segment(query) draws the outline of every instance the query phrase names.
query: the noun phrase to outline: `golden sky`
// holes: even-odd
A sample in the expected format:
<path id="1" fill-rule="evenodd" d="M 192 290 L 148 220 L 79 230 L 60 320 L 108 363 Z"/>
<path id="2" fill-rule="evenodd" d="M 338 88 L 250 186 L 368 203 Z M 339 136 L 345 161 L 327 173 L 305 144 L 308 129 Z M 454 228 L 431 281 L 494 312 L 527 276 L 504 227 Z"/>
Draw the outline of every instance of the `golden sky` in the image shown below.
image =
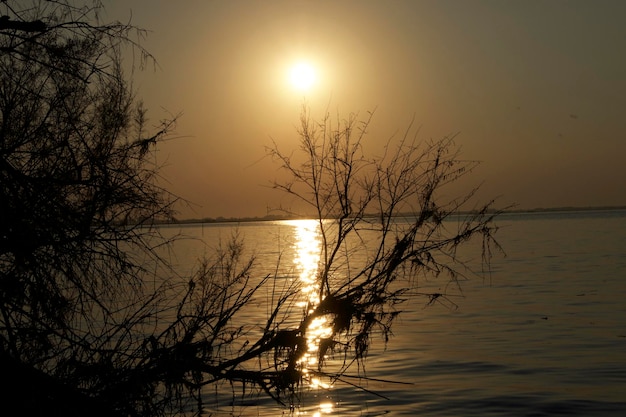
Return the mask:
<path id="1" fill-rule="evenodd" d="M 155 122 L 169 113 L 182 113 L 176 132 L 181 138 L 164 144 L 158 155 L 169 189 L 195 204 L 192 210 L 184 209 L 180 217 L 232 217 L 265 215 L 267 206 L 276 206 L 280 196 L 266 186 L 278 175 L 275 165 L 263 157 L 273 138 L 285 150 L 297 148 L 296 124 L 305 99 L 313 115 L 375 112 L 367 141 L 382 144 L 414 119 L 423 140 L 459 132 L 458 141 L 466 157 L 483 161 L 469 182 L 482 185 L 484 198 L 499 196 L 503 206 L 516 202 L 520 208 L 574 206 L 626 205 L 626 24 L 626 1 L 547 0 L 543 1 L 508 0 L 404 0 L 302 1 L 114 0 L 107 3 L 105 19 L 128 21 L 151 31 L 143 45 L 156 56 L 160 68 L 136 74 L 134 83 Z M 289 72 L 296 62 L 308 62 L 316 71 L 314 82 L 307 91 L 294 89 Z"/>

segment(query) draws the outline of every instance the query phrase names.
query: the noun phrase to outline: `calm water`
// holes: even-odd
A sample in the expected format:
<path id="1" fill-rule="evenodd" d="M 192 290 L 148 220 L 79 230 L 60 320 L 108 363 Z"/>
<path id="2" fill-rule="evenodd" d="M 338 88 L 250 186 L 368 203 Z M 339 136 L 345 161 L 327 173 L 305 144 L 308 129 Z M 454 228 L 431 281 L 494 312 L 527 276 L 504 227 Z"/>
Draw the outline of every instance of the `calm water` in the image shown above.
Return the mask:
<path id="1" fill-rule="evenodd" d="M 502 215 L 498 223 L 501 227 L 498 237 L 508 256 L 493 260 L 491 277 L 475 277 L 462 283 L 462 292 L 450 298 L 458 308 L 436 304 L 426 308 L 425 300 L 418 298 L 406 303 L 387 349 L 379 342 L 371 348 L 365 371 L 369 378 L 395 381 L 385 382 L 348 380 L 364 386 L 378 396 L 338 381 L 331 389 L 311 388 L 304 391 L 296 415 L 315 416 L 542 416 L 557 415 L 580 416 L 624 416 L 626 410 L 626 211 L 513 214 Z M 301 239 L 302 225 L 297 222 L 266 222 L 235 225 L 188 226 L 174 229 L 202 239 L 180 243 L 184 247 L 177 260 L 184 273 L 197 258 L 214 246 L 219 238 L 228 238 L 236 228 L 258 257 L 260 272 L 271 272 L 275 268 L 277 256 L 281 253 L 285 276 L 296 276 L 303 269 Z M 207 400 L 207 415 L 275 416 L 290 413 L 263 398 L 246 398 L 234 406 L 224 397 L 216 405 Z"/>

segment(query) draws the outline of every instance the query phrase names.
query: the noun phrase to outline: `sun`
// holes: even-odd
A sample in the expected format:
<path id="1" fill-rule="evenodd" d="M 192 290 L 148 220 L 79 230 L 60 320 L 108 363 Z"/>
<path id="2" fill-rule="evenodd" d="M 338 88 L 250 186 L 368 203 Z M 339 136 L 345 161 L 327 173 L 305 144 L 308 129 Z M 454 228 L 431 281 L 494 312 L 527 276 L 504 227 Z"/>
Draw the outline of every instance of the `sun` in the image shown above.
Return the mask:
<path id="1" fill-rule="evenodd" d="M 300 91 L 306 91 L 310 90 L 312 86 L 316 83 L 317 78 L 315 69 L 310 63 L 304 62 L 298 62 L 291 67 L 289 74 L 289 80 L 292 86 L 296 89 Z"/>

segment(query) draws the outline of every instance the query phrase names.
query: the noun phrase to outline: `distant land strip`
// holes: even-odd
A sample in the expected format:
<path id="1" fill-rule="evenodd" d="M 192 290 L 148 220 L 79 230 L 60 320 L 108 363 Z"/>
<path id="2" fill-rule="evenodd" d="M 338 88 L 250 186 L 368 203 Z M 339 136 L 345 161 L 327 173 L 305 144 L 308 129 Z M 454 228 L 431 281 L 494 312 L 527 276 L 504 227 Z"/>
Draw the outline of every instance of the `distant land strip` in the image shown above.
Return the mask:
<path id="1" fill-rule="evenodd" d="M 311 219 L 315 216 L 303 216 L 271 214 L 270 215 L 255 217 L 224 217 L 220 216 L 215 218 L 208 217 L 204 218 L 174 219 L 163 221 L 156 220 L 154 224 L 183 224 L 206 223 L 235 223 L 252 222 L 269 221 L 290 220 Z M 562 207 L 551 207 L 543 208 L 543 207 L 528 209 L 511 209 L 501 210 L 502 213 L 521 213 L 564 212 L 604 211 L 615 210 L 626 210 L 626 206 L 588 206 L 584 207 L 570 206 L 564 206 Z M 413 215 L 412 213 L 401 213 L 396 217 L 407 217 Z M 472 214 L 472 211 L 459 211 L 456 215 Z M 499 209 L 494 209 L 489 212 L 495 212 Z M 375 217 L 375 215 L 364 216 L 367 217 Z"/>

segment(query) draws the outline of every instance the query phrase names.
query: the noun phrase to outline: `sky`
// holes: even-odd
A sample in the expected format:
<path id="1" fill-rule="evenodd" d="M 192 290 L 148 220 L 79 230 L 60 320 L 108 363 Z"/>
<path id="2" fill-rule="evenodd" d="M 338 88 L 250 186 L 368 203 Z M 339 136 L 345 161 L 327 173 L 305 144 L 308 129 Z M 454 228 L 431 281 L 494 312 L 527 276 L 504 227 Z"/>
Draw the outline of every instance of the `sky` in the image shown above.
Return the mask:
<path id="1" fill-rule="evenodd" d="M 142 43 L 156 58 L 159 65 L 134 74 L 134 88 L 150 110 L 151 122 L 180 113 L 174 140 L 163 144 L 157 154 L 166 188 L 193 204 L 180 207 L 180 218 L 263 216 L 282 199 L 269 185 L 279 174 L 276 164 L 266 157 L 266 147 L 275 142 L 288 153 L 298 147 L 297 127 L 302 106 L 307 105 L 313 118 L 375 111 L 366 141 L 380 145 L 412 124 L 419 128 L 418 138 L 425 140 L 455 134 L 463 157 L 482 161 L 465 184 L 481 184 L 481 198 L 497 197 L 499 206 L 516 205 L 521 209 L 573 206 L 626 206 L 626 53 L 626 1 L 541 0 L 410 0 L 306 1 L 112 0 L 105 3 L 104 20 L 128 21 L 150 31 Z M 289 68 L 304 60 L 316 70 L 316 82 L 305 92 L 290 84 Z"/>

